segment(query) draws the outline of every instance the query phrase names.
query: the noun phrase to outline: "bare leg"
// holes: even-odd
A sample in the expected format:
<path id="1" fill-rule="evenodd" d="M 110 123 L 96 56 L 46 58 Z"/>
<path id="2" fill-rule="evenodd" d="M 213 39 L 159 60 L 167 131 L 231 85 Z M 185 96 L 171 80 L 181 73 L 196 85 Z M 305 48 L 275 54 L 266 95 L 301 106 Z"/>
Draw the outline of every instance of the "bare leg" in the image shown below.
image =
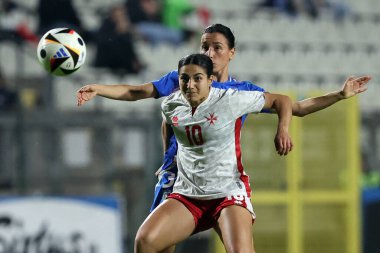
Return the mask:
<path id="1" fill-rule="evenodd" d="M 219 218 L 217 226 L 215 229 L 222 241 L 225 247 L 227 253 L 255 253 L 253 242 L 252 225 L 252 216 L 250 212 L 246 209 L 240 206 L 233 205 L 227 207 L 222 210 Z"/>
<path id="2" fill-rule="evenodd" d="M 173 199 L 169 199 L 165 201 L 150 214 L 139 228 L 135 240 L 135 253 L 148 253 L 171 252 L 169 250 L 174 250 L 174 245 L 190 236 L 195 228 L 195 224 L 193 216 L 189 210 L 179 201 Z"/>

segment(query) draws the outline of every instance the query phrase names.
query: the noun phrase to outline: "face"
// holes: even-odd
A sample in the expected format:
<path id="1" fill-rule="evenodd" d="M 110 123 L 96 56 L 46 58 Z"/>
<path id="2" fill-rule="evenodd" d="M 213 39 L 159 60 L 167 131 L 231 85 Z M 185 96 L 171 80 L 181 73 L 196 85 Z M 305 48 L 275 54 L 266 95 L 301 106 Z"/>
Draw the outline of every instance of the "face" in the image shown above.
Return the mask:
<path id="1" fill-rule="evenodd" d="M 211 59 L 213 63 L 213 71 L 215 75 L 221 74 L 224 70 L 228 72 L 228 65 L 230 61 L 234 56 L 235 50 L 234 48 L 230 49 L 228 45 L 228 41 L 224 35 L 220 33 L 217 32 L 213 33 L 207 33 L 203 34 L 201 38 L 201 42 L 200 53 L 208 55 Z"/>
<path id="2" fill-rule="evenodd" d="M 190 65 L 185 65 L 180 68 L 179 75 L 179 81 L 181 92 L 192 107 L 196 107 L 201 103 L 208 97 L 212 81 L 212 77 L 207 77 L 206 70 L 199 66 L 192 64 L 188 64 Z"/>

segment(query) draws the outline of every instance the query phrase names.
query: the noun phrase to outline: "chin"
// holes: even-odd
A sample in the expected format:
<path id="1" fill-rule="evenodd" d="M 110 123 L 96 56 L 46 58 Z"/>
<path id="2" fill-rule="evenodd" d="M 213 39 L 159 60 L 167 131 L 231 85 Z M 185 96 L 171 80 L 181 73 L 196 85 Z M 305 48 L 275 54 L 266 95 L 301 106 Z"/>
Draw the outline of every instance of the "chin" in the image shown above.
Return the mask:
<path id="1" fill-rule="evenodd" d="M 194 97 L 188 96 L 190 97 L 187 97 L 188 102 L 193 106 L 194 105 L 199 103 L 199 100 Z"/>

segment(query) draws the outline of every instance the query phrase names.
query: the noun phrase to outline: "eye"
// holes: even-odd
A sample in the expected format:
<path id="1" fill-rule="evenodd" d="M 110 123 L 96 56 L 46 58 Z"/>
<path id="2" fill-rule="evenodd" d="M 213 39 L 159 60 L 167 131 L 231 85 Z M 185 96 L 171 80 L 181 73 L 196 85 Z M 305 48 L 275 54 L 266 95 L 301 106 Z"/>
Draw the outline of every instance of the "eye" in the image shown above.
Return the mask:
<path id="1" fill-rule="evenodd" d="M 198 82 L 202 80 L 202 77 L 201 76 L 197 76 L 194 78 L 196 82 Z"/>
<path id="2" fill-rule="evenodd" d="M 181 78 L 180 79 L 182 83 L 187 83 L 189 80 L 190 79 L 186 76 L 181 76 Z"/>
<path id="3" fill-rule="evenodd" d="M 202 45 L 201 48 L 201 52 L 207 52 L 209 47 L 206 45 Z"/>

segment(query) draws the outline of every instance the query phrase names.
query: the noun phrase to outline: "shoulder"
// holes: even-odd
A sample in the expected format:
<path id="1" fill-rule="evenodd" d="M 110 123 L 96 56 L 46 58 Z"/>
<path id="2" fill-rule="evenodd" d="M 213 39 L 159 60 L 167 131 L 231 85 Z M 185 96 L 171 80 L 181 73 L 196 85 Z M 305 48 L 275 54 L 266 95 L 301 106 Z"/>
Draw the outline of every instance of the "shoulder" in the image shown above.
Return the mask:
<path id="1" fill-rule="evenodd" d="M 209 94 L 210 97 L 221 97 L 228 93 L 232 91 L 232 89 L 230 89 L 223 87 L 216 87 L 212 86 Z"/>
<path id="2" fill-rule="evenodd" d="M 172 70 L 174 71 L 169 72 L 165 75 L 163 75 L 170 79 L 174 81 L 178 81 L 178 71 L 176 70 Z"/>
<path id="3" fill-rule="evenodd" d="M 259 86 L 249 81 L 243 81 L 237 82 L 233 81 L 231 82 L 222 82 L 224 83 L 218 82 L 213 82 L 212 86 L 217 88 L 224 89 L 234 89 L 238 90 L 257 91 L 264 91 L 266 90 Z"/>
<path id="4" fill-rule="evenodd" d="M 158 93 L 157 98 L 167 96 L 177 89 L 178 89 L 178 70 L 174 70 L 166 74 L 159 79 L 155 80 L 151 82 Z"/>
<path id="5" fill-rule="evenodd" d="M 178 90 L 165 97 L 163 100 L 161 104 L 161 108 L 163 109 L 167 109 L 168 108 L 172 106 L 170 105 L 177 104 L 182 101 L 181 97 L 181 93 L 180 90 Z"/>
<path id="6" fill-rule="evenodd" d="M 249 81 L 242 81 L 237 83 L 238 87 L 242 90 L 259 91 L 263 91 L 264 93 L 265 89 Z"/>
<path id="7" fill-rule="evenodd" d="M 168 75 L 172 78 L 178 79 L 178 71 L 176 70 L 174 70 L 170 72 L 166 75 Z"/>

